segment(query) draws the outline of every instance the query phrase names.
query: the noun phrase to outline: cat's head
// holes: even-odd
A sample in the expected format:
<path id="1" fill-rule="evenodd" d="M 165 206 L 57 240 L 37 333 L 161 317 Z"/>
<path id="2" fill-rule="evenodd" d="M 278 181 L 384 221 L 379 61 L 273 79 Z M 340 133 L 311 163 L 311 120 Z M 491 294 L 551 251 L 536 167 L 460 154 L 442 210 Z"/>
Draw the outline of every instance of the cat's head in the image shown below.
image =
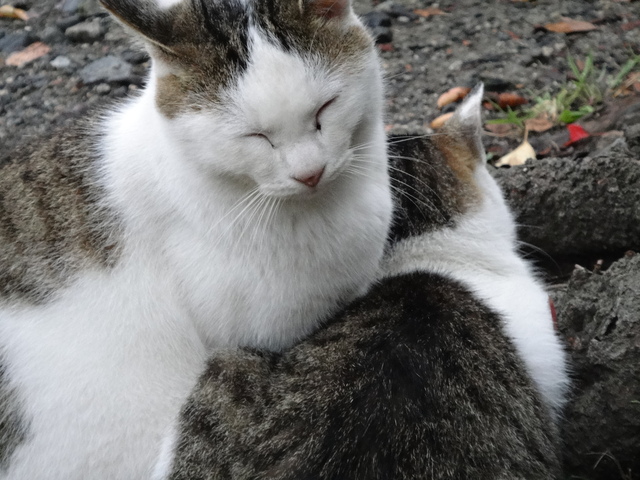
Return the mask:
<path id="1" fill-rule="evenodd" d="M 392 238 L 396 241 L 432 232 L 449 230 L 464 222 L 489 212 L 478 225 L 484 228 L 498 232 L 506 238 L 514 238 L 515 226 L 499 187 L 488 172 L 482 140 L 481 106 L 483 95 L 483 85 L 478 85 L 465 99 L 442 129 L 431 135 L 407 137 L 391 137 L 389 141 L 392 175 L 392 183 L 399 194 L 395 223 L 392 232 Z M 480 236 L 487 236 L 485 231 Z"/>
<path id="2" fill-rule="evenodd" d="M 257 184 L 264 194 L 283 197 L 308 193 L 331 182 L 351 159 L 353 146 L 370 141 L 367 132 L 380 125 L 382 93 L 378 61 L 371 38 L 353 12 L 348 0 L 102 0 L 102 4 L 118 19 L 144 39 L 153 59 L 152 87 L 156 92 L 155 101 L 170 134 L 177 139 L 187 157 L 214 172 L 249 179 Z"/>

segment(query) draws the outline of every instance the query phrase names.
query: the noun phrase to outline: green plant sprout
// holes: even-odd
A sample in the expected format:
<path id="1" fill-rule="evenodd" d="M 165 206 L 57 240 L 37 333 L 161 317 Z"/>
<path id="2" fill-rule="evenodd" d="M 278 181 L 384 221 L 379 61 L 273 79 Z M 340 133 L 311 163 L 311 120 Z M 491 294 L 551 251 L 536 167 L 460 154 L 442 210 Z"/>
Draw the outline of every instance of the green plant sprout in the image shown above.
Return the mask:
<path id="1" fill-rule="evenodd" d="M 595 66 L 593 54 L 589 54 L 581 66 L 571 55 L 567 55 L 567 64 L 574 78 L 570 79 L 554 95 L 547 93 L 536 97 L 531 106 L 522 108 L 516 111 L 508 107 L 504 109 L 492 102 L 494 106 L 502 118 L 487 121 L 488 124 L 512 124 L 524 130 L 527 120 L 538 117 L 546 118 L 554 124 L 568 124 L 573 123 L 594 112 L 599 105 L 603 103 L 605 96 L 622 83 L 626 77 L 640 65 L 640 55 L 635 55 L 626 62 L 620 69 L 617 74 L 609 78 L 604 68 L 599 71 Z"/>

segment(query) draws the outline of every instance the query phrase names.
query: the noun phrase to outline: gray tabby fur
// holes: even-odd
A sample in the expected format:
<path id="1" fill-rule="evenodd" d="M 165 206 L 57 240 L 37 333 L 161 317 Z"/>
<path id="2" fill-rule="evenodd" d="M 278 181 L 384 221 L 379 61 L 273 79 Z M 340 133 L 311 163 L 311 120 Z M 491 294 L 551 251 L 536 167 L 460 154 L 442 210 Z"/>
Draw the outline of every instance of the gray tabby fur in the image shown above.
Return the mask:
<path id="1" fill-rule="evenodd" d="M 7 381 L 2 363 L 0 361 L 0 472 L 8 466 L 9 459 L 17 447 L 26 439 L 27 433 L 27 425 L 24 420 L 21 413 L 19 403 L 14 391 Z"/>
<path id="2" fill-rule="evenodd" d="M 113 265 L 117 256 L 117 222 L 114 215 L 101 202 L 102 190 L 95 180 L 95 135 L 87 133 L 94 129 L 88 126 L 61 132 L 34 147 L 20 147 L 7 154 L 0 163 L 0 303 L 7 301 L 33 303 L 43 303 L 72 280 L 75 272 L 84 267 L 108 268 Z"/>

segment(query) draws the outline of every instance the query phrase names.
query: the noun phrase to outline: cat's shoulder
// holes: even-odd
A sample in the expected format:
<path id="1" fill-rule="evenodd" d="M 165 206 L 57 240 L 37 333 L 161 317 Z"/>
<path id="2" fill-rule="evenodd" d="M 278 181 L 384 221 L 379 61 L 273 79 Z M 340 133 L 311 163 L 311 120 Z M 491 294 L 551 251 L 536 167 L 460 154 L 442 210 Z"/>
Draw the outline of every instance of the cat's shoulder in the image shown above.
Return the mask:
<path id="1" fill-rule="evenodd" d="M 554 478 L 559 470 L 554 426 L 513 346 L 502 332 L 500 318 L 459 283 L 441 275 L 419 272 L 385 279 L 328 326 L 282 355 L 246 351 L 236 355 L 214 356 L 183 411 L 180 438 L 172 479 L 180 479 L 202 467 L 202 472 L 243 472 L 227 478 L 381 478 L 423 478 L 425 472 L 446 472 L 445 478 Z"/>
<path id="2" fill-rule="evenodd" d="M 38 301 L 57 289 L 72 272 L 88 262 L 103 265 L 111 262 L 114 218 L 104 201 L 105 195 L 100 181 L 99 166 L 101 134 L 97 124 L 86 121 L 72 127 L 55 131 L 41 139 L 26 138 L 12 150 L 4 154 L 0 162 L 0 299 Z"/>

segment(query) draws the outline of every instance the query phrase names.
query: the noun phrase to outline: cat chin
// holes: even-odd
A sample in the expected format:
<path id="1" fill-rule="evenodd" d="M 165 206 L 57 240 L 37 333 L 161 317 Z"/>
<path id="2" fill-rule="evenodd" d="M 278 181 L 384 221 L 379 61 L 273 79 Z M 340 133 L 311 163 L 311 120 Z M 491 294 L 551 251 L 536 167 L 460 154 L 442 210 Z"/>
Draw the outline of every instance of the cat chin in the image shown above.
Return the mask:
<path id="1" fill-rule="evenodd" d="M 275 186 L 260 186 L 259 191 L 264 197 L 282 200 L 310 199 L 322 196 L 327 187 L 329 182 L 322 182 L 315 187 L 309 187 L 301 185 Z"/>

